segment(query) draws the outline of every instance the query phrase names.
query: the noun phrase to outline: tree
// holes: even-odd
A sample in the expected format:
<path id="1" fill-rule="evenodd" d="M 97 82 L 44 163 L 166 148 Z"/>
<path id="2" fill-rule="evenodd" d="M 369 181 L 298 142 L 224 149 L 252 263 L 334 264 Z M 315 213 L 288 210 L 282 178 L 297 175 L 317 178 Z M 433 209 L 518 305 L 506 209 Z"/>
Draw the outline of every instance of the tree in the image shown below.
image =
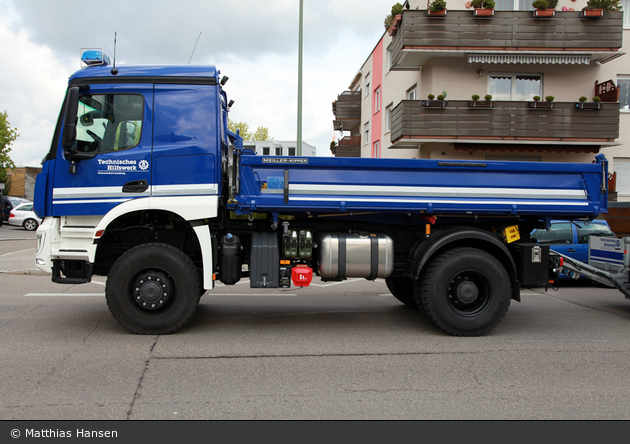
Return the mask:
<path id="1" fill-rule="evenodd" d="M 11 150 L 11 143 L 16 140 L 19 135 L 16 128 L 11 128 L 7 119 L 8 115 L 6 110 L 0 113 L 0 183 L 6 183 L 7 175 L 7 168 L 15 168 L 15 164 L 8 155 Z"/>
<path id="2" fill-rule="evenodd" d="M 275 140 L 270 137 L 269 130 L 268 128 L 260 126 L 252 133 L 249 129 L 249 125 L 245 122 L 235 122 L 229 119 L 228 122 L 228 129 L 235 134 L 238 129 L 240 131 L 240 135 L 244 141 L 258 141 Z"/>
<path id="3" fill-rule="evenodd" d="M 255 141 L 268 141 L 275 140 L 270 136 L 269 132 L 269 129 L 265 127 L 259 126 L 253 134 L 252 136 L 252 140 Z"/>
<path id="4" fill-rule="evenodd" d="M 401 14 L 402 14 L 403 10 L 403 5 L 399 4 L 401 3 L 397 3 L 392 6 L 391 13 L 387 15 L 384 21 L 384 24 L 386 31 L 390 28 L 396 15 Z"/>
<path id="5" fill-rule="evenodd" d="M 243 139 L 247 141 L 251 140 L 252 135 L 249 131 L 249 125 L 244 122 L 235 122 L 228 118 L 228 128 L 231 132 L 235 133 L 240 130 L 240 135 Z"/>

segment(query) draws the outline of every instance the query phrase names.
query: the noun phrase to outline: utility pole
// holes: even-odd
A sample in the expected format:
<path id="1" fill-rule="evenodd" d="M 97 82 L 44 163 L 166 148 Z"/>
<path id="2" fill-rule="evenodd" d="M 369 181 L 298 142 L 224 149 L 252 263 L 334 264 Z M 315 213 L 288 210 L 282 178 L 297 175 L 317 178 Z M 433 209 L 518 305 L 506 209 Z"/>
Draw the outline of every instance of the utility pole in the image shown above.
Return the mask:
<path id="1" fill-rule="evenodd" d="M 297 156 L 302 156 L 302 75 L 303 53 L 303 0 L 300 0 L 299 5 L 299 42 L 298 65 L 298 93 L 297 128 Z"/>

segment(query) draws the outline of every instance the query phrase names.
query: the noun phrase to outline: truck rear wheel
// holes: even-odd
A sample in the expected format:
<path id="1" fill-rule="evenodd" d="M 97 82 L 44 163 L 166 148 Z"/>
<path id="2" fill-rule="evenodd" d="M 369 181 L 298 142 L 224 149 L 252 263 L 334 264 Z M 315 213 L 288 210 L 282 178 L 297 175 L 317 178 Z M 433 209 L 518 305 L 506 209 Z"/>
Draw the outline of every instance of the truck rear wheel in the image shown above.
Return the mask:
<path id="1" fill-rule="evenodd" d="M 140 334 L 166 334 L 171 333 L 182 327 L 189 320 L 196 309 L 200 298 L 199 291 L 201 285 L 198 272 L 192 260 L 180 250 L 167 244 L 152 243 L 137 246 L 124 253 L 112 266 L 106 282 L 106 298 L 108 306 L 115 319 L 124 327 L 132 332 Z"/>
<path id="2" fill-rule="evenodd" d="M 507 313 L 511 299 L 511 287 L 509 275 L 499 260 L 485 251 L 473 248 L 457 248 L 443 253 L 431 262 L 421 280 L 416 282 L 414 288 L 417 302 L 422 305 L 428 317 L 438 326 L 447 332 L 457 336 L 479 336 L 488 332 L 498 325 Z"/>
<path id="3" fill-rule="evenodd" d="M 416 301 L 413 287 L 414 281 L 403 277 L 396 277 L 394 278 L 390 277 L 385 279 L 386 285 L 394 297 L 408 307 L 415 310 L 419 310 L 420 308 Z"/>

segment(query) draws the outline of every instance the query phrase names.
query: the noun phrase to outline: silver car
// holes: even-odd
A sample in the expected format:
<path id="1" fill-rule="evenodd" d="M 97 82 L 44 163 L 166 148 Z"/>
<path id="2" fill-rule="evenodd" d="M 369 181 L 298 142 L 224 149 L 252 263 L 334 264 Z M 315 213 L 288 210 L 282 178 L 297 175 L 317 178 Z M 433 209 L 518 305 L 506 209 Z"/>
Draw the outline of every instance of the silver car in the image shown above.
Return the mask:
<path id="1" fill-rule="evenodd" d="M 27 202 L 19 205 L 12 209 L 9 216 L 9 225 L 20 226 L 24 228 L 29 231 L 35 231 L 38 227 L 42 220 L 36 216 L 33 210 L 33 202 Z"/>

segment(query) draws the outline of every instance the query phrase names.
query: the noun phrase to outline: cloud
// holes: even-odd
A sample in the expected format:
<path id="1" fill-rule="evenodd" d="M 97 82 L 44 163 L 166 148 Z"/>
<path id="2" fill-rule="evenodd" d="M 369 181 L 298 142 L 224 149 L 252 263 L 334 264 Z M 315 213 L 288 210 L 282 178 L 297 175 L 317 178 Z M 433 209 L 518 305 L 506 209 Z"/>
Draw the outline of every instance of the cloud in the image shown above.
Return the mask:
<path id="1" fill-rule="evenodd" d="M 187 64 L 193 55 L 191 64 L 214 64 L 230 79 L 226 88 L 230 98 L 236 101 L 230 118 L 249 123 L 250 127 L 266 126 L 276 140 L 296 140 L 297 106 L 298 0 L 243 0 L 235 2 L 206 1 L 114 0 L 106 2 L 22 0 L 0 0 L 0 58 L 12 61 L 0 74 L 1 109 L 7 109 L 11 125 L 17 127 L 20 134 L 11 153 L 15 163 L 36 167 L 48 150 L 69 74 L 79 69 L 80 48 L 101 47 L 112 57 L 114 33 L 117 33 L 116 64 Z M 392 4 L 391 0 L 327 0 L 322 1 L 304 0 L 303 136 L 305 141 L 318 147 L 318 155 L 329 155 L 328 146 L 332 137 L 332 101 L 346 89 L 384 32 L 382 21 Z"/>
<path id="2" fill-rule="evenodd" d="M 8 112 L 8 120 L 11 126 L 18 129 L 19 137 L 12 145 L 11 157 L 18 166 L 39 166 L 44 155 L 49 149 L 56 120 L 63 98 L 68 76 L 70 63 L 64 64 L 57 61 L 48 47 L 31 43 L 26 30 L 12 31 L 5 18 L 0 18 L 0 59 L 4 61 L 4 66 L 0 75 L 0 107 Z"/>

